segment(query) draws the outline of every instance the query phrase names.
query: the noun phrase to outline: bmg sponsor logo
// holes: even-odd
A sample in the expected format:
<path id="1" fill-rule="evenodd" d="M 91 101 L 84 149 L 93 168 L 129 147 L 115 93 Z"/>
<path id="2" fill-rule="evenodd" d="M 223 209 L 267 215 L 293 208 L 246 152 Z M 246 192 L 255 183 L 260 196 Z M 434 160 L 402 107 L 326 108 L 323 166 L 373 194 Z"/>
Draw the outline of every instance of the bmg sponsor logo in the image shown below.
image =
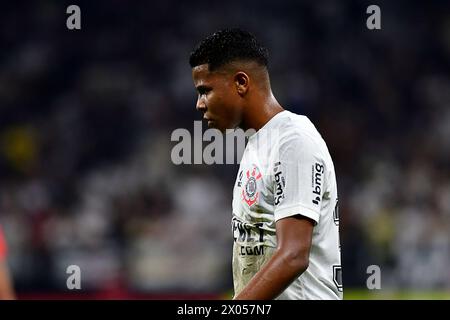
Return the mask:
<path id="1" fill-rule="evenodd" d="M 315 196 L 316 197 L 313 196 L 314 199 L 312 200 L 313 204 L 318 205 L 319 205 L 321 198 L 323 180 L 324 166 L 319 163 L 315 163 L 312 167 L 312 192 Z"/>
<path id="2" fill-rule="evenodd" d="M 274 169 L 275 173 L 274 174 L 276 186 L 275 193 L 274 197 L 275 195 L 274 201 L 275 205 L 278 205 L 284 197 L 285 177 L 284 179 L 283 173 L 281 170 L 281 162 L 276 162 L 275 165 Z"/>

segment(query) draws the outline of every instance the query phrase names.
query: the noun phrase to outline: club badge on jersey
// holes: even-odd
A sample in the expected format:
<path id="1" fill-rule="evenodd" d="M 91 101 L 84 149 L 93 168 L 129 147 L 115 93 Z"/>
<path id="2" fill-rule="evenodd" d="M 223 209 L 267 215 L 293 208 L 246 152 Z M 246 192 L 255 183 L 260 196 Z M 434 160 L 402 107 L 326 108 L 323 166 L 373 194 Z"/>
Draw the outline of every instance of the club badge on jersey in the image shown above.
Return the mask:
<path id="1" fill-rule="evenodd" d="M 238 184 L 240 187 L 243 183 L 242 194 L 242 200 L 250 207 L 258 201 L 259 193 L 257 190 L 258 180 L 260 180 L 262 176 L 261 172 L 257 166 L 253 164 L 251 169 L 246 170 L 245 177 L 242 170 L 240 174 L 239 180 L 243 179 L 242 184 L 240 180 Z"/>

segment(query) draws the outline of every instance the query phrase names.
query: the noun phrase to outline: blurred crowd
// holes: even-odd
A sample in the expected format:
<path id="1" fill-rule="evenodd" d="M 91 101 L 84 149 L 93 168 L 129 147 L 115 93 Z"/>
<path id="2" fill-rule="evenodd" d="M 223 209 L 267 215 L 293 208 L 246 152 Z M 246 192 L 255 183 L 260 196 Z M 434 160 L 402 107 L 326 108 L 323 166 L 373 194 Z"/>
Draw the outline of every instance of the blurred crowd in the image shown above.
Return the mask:
<path id="1" fill-rule="evenodd" d="M 9 247 L 9 262 L 18 293 L 66 292 L 67 266 L 80 266 L 83 290 L 93 291 L 224 293 L 231 289 L 231 196 L 238 165 L 174 165 L 170 160 L 172 130 L 180 127 L 193 131 L 193 120 L 201 120 L 195 109 L 196 98 L 187 57 L 198 40 L 222 27 L 239 26 L 252 31 L 270 51 L 270 72 L 274 94 L 286 109 L 309 116 L 325 138 L 336 167 L 339 195 L 344 287 L 365 287 L 368 265 L 381 267 L 383 289 L 450 289 L 450 39 L 450 9 L 444 2 L 380 2 L 382 30 L 367 30 L 365 1 L 276 1 L 181 2 L 161 1 L 127 3 L 118 1 L 78 2 L 81 9 L 81 30 L 66 29 L 66 3 L 50 1 L 20 4 L 15 2 L 2 4 L 0 36 L 3 48 L 0 52 L 0 219 Z"/>

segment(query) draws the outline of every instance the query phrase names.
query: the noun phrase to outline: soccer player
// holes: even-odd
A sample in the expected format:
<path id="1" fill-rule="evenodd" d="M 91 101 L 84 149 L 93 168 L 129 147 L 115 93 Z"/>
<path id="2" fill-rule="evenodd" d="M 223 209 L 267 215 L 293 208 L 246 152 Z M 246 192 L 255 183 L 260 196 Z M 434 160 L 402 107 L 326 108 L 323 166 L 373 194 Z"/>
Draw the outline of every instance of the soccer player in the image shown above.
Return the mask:
<path id="1" fill-rule="evenodd" d="M 250 136 L 242 158 L 234 187 L 232 206 L 232 229 L 234 237 L 233 262 L 234 299 L 256 300 L 273 299 L 342 299 L 342 279 L 337 200 L 337 187 L 333 163 L 325 142 L 309 119 L 286 110 L 276 101 L 271 89 L 268 70 L 268 51 L 248 32 L 238 29 L 225 29 L 212 34 L 199 43 L 189 57 L 194 84 L 198 92 L 197 110 L 201 111 L 210 128 L 216 128 L 223 132 L 239 127 L 244 130 L 253 129 L 257 132 Z"/>
<path id="2" fill-rule="evenodd" d="M 7 264 L 7 255 L 6 244 L 1 226 L 0 227 L 0 300 L 10 300 L 15 299 L 15 294 L 13 289 L 12 282 Z"/>

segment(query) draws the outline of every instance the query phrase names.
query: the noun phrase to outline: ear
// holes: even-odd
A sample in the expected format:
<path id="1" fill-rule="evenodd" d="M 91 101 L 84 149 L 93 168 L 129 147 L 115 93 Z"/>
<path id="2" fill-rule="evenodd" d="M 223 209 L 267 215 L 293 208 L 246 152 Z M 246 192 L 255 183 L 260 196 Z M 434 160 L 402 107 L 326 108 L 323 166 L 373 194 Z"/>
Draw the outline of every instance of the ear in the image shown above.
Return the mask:
<path id="1" fill-rule="evenodd" d="M 243 96 L 248 92 L 250 80 L 249 76 L 244 72 L 240 71 L 234 75 L 234 81 L 237 91 L 240 96 Z"/>

